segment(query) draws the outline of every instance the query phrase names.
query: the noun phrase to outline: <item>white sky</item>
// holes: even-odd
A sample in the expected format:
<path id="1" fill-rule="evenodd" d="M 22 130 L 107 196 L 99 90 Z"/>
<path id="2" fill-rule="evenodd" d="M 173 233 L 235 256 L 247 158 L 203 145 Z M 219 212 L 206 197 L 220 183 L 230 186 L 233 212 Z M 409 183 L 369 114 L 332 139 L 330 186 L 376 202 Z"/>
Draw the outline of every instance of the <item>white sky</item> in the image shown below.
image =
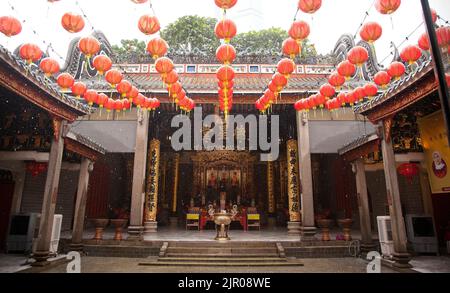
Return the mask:
<path id="1" fill-rule="evenodd" d="M 56 3 L 50 4 L 45 0 L 0 0 L 0 15 L 12 15 L 26 20 L 22 34 L 10 39 L 0 35 L 0 42 L 12 50 L 22 43 L 27 42 L 33 42 L 45 49 L 42 39 L 52 43 L 57 53 L 65 57 L 69 42 L 76 36 L 82 36 L 90 34 L 91 28 L 88 21 L 84 30 L 77 34 L 69 34 L 60 25 L 61 16 L 66 12 L 81 13 L 74 0 L 62 0 Z M 332 51 L 339 37 L 346 32 L 354 35 L 364 16 L 365 11 L 371 6 L 374 0 L 323 0 L 322 8 L 312 16 L 300 12 L 298 18 L 310 23 L 312 32 L 310 38 L 315 45 L 319 53 L 325 54 Z M 112 44 L 118 44 L 121 39 L 128 39 L 137 38 L 143 40 L 150 39 L 138 30 L 137 23 L 140 16 L 150 12 L 148 4 L 138 5 L 128 0 L 79 0 L 80 5 L 84 10 L 95 29 L 103 31 Z M 422 12 L 419 0 L 403 0 L 400 9 L 391 17 L 379 14 L 373 6 L 369 12 L 369 16 L 366 21 L 374 20 L 380 23 L 384 30 L 383 36 L 376 44 L 379 61 L 390 53 L 389 45 L 392 40 L 397 45 L 422 22 Z M 213 0 L 152 0 L 155 12 L 163 27 L 182 16 L 195 14 L 202 16 L 217 17 L 220 11 L 215 5 Z M 297 0 L 260 0 L 262 5 L 265 27 L 280 27 L 287 30 L 292 22 L 297 6 Z M 446 20 L 450 20 L 450 0 L 429 0 L 431 7 L 437 10 L 438 14 Z M 254 0 L 239 0 L 238 4 L 228 13 L 230 18 Z M 244 19 L 239 19 L 237 29 L 241 32 L 247 31 L 251 25 Z M 409 43 L 416 44 L 418 38 L 425 29 L 423 25 L 403 46 Z M 14 12 L 10 9 L 8 2 L 16 8 Z M 383 64 L 387 64 L 392 59 L 388 58 Z M 38 36 L 32 33 L 34 29 Z"/>

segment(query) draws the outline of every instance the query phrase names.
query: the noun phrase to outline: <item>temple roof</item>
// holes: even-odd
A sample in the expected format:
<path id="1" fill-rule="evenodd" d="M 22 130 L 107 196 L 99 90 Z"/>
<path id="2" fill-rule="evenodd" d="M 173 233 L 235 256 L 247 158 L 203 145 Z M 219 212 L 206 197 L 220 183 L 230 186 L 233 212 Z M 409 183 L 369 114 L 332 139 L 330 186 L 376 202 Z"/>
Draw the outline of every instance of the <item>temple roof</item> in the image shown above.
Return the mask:
<path id="1" fill-rule="evenodd" d="M 414 69 L 397 81 L 391 83 L 388 89 L 380 94 L 376 97 L 369 101 L 356 105 L 354 108 L 355 113 L 362 114 L 366 113 L 366 112 L 379 106 L 388 101 L 407 88 L 413 85 L 415 81 L 419 80 L 428 73 L 433 70 L 433 65 L 431 57 L 428 57 L 424 60 Z"/>
<path id="2" fill-rule="evenodd" d="M 379 137 L 377 134 L 373 133 L 372 134 L 366 135 L 359 138 L 342 147 L 342 148 L 338 150 L 339 155 L 345 155 L 345 154 L 354 150 L 368 143 L 379 139 Z"/>
<path id="3" fill-rule="evenodd" d="M 87 137 L 77 133 L 71 130 L 66 136 L 66 137 L 71 139 L 89 148 L 90 149 L 95 151 L 103 155 L 106 153 L 106 149 L 101 145 L 98 143 Z"/>
<path id="4" fill-rule="evenodd" d="M 21 75 L 25 79 L 36 85 L 46 93 L 48 97 L 62 103 L 67 106 L 79 115 L 84 115 L 92 113 L 92 110 L 85 104 L 79 101 L 72 96 L 61 93 L 59 86 L 57 86 L 54 80 L 47 79 L 37 66 L 33 64 L 31 66 L 27 65 L 24 61 L 11 53 L 4 47 L 0 45 L 0 60 L 1 66 L 7 66 Z"/>

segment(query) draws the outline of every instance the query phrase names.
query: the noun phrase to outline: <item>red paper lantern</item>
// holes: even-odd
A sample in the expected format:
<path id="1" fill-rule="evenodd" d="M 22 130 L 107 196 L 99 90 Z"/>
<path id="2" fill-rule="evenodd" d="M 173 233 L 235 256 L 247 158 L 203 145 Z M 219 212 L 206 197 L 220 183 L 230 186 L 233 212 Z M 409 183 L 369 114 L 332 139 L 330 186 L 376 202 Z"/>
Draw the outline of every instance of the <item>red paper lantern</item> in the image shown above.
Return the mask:
<path id="1" fill-rule="evenodd" d="M 219 81 L 218 83 L 218 87 L 222 89 L 227 88 L 229 89 L 234 87 L 234 81 L 232 80 L 228 81 Z"/>
<path id="2" fill-rule="evenodd" d="M 158 19 L 154 16 L 147 15 L 143 15 L 139 20 L 138 25 L 139 30 L 143 33 L 147 35 L 151 35 L 156 33 L 161 30 L 160 29 L 160 24 Z"/>
<path id="3" fill-rule="evenodd" d="M 134 102 L 133 101 L 139 94 L 139 90 L 134 86 L 133 85 L 131 91 L 127 95 L 130 102 Z"/>
<path id="4" fill-rule="evenodd" d="M 388 68 L 387 72 L 394 80 L 398 80 L 405 74 L 406 70 L 406 69 L 403 63 L 399 62 L 393 62 Z"/>
<path id="5" fill-rule="evenodd" d="M 181 92 L 183 89 L 181 83 L 177 82 L 173 84 L 171 88 L 171 92 L 172 96 L 177 94 Z"/>
<path id="6" fill-rule="evenodd" d="M 325 84 L 321 86 L 320 91 L 321 95 L 328 99 L 332 98 L 336 93 L 335 88 L 329 84 Z"/>
<path id="7" fill-rule="evenodd" d="M 298 42 L 294 39 L 293 38 L 289 38 L 285 40 L 282 45 L 282 50 L 284 54 L 288 56 L 292 59 L 296 59 L 295 58 L 301 51 L 301 47 Z"/>
<path id="8" fill-rule="evenodd" d="M 133 103 L 137 108 L 141 108 L 145 101 L 145 96 L 140 93 L 133 99 Z"/>
<path id="9" fill-rule="evenodd" d="M 116 100 L 115 103 L 114 108 L 116 111 L 116 112 L 120 113 L 123 109 L 124 111 L 124 105 L 123 100 Z"/>
<path id="10" fill-rule="evenodd" d="M 119 95 L 120 93 L 122 98 L 126 98 L 128 94 L 132 89 L 132 85 L 129 81 L 125 80 L 122 80 L 117 86 L 116 88 L 119 93 Z"/>
<path id="11" fill-rule="evenodd" d="M 366 97 L 365 91 L 363 87 L 357 87 L 353 92 L 354 98 L 355 96 L 355 101 L 359 101 L 362 102 Z"/>
<path id="12" fill-rule="evenodd" d="M 446 27 L 441 27 L 436 30 L 437 39 L 438 41 L 438 45 L 442 48 L 443 48 L 447 49 L 450 45 L 450 27 L 448 26 Z"/>
<path id="13" fill-rule="evenodd" d="M 237 28 L 235 23 L 231 20 L 227 19 L 223 19 L 216 24 L 215 29 L 215 33 L 217 37 L 217 38 L 222 39 L 226 42 L 224 43 L 229 43 L 231 39 L 235 37 L 237 33 Z"/>
<path id="14" fill-rule="evenodd" d="M 104 109 L 105 107 L 108 113 L 109 113 L 115 109 L 115 102 L 112 98 L 108 98 L 107 102 L 104 105 Z"/>
<path id="15" fill-rule="evenodd" d="M 50 77 L 50 76 L 59 72 L 60 71 L 60 67 L 58 62 L 52 58 L 51 58 L 47 57 L 49 58 L 44 58 L 40 63 L 40 68 L 44 73 L 46 77 Z"/>
<path id="16" fill-rule="evenodd" d="M 339 90 L 341 86 L 345 84 L 345 77 L 337 73 L 332 73 L 328 79 L 329 84 L 333 86 L 337 89 Z"/>
<path id="17" fill-rule="evenodd" d="M 119 71 L 115 69 L 110 69 L 112 70 L 107 71 L 105 75 L 105 78 L 107 82 L 112 86 L 110 87 L 114 87 L 117 85 L 121 82 L 123 78 L 123 74 Z"/>
<path id="18" fill-rule="evenodd" d="M 96 69 L 99 75 L 104 75 L 105 72 L 109 71 L 112 67 L 112 62 L 110 58 L 104 55 L 97 55 L 93 60 L 93 65 L 95 69 Z"/>
<path id="19" fill-rule="evenodd" d="M 79 40 L 78 47 L 81 52 L 89 59 L 100 51 L 100 44 L 98 40 L 92 37 L 84 37 Z"/>
<path id="20" fill-rule="evenodd" d="M 149 41 L 147 45 L 147 51 L 152 57 L 155 60 L 166 55 L 168 50 L 168 45 L 166 41 L 161 38 L 157 37 Z"/>
<path id="21" fill-rule="evenodd" d="M 342 92 L 338 94 L 336 98 L 339 103 L 339 105 L 345 106 L 347 102 L 348 103 L 350 103 L 351 102 L 348 96 L 348 93 L 346 93 Z"/>
<path id="22" fill-rule="evenodd" d="M 430 47 L 429 38 L 427 33 L 423 33 L 420 37 L 418 41 L 418 45 L 422 50 L 427 51 L 431 48 Z"/>
<path id="23" fill-rule="evenodd" d="M 446 74 L 446 81 L 448 86 L 450 87 L 450 74 Z"/>
<path id="24" fill-rule="evenodd" d="M 356 73 L 356 66 L 349 61 L 347 60 L 345 60 L 340 63 L 337 68 L 338 73 L 342 76 L 345 77 L 346 80 L 350 80 L 352 76 Z"/>
<path id="25" fill-rule="evenodd" d="M 389 74 L 385 71 L 379 71 L 374 77 L 374 82 L 379 86 L 384 89 L 386 89 L 389 84 L 391 80 L 391 78 Z"/>
<path id="26" fill-rule="evenodd" d="M 237 2 L 237 0 L 215 0 L 215 4 L 220 8 L 225 9 L 223 10 L 229 9 L 235 6 Z"/>
<path id="27" fill-rule="evenodd" d="M 41 58 L 43 53 L 42 52 L 40 48 L 36 45 L 28 43 L 21 46 L 19 52 L 20 57 L 25 60 L 28 64 L 39 61 Z"/>
<path id="28" fill-rule="evenodd" d="M 281 74 L 285 76 L 287 79 L 295 70 L 295 64 L 291 59 L 285 58 L 278 63 L 277 67 L 277 71 Z"/>
<path id="29" fill-rule="evenodd" d="M 316 94 L 314 98 L 313 98 L 315 105 L 321 107 L 319 108 L 324 108 L 324 105 L 328 99 L 328 98 L 323 95 L 319 92 L 320 93 Z"/>
<path id="30" fill-rule="evenodd" d="M 411 185 L 413 178 L 419 174 L 420 170 L 417 164 L 413 163 L 404 163 L 397 168 L 398 173 L 406 178 Z"/>
<path id="31" fill-rule="evenodd" d="M 21 25 L 20 21 L 13 17 L 7 16 L 4 16 L 0 17 L 0 32 L 4 34 L 5 36 L 10 37 L 15 36 L 21 33 L 22 29 L 22 25 Z"/>
<path id="32" fill-rule="evenodd" d="M 360 46 L 355 46 L 349 51 L 348 55 L 348 59 L 350 62 L 358 67 L 362 67 L 364 63 L 368 61 L 369 56 L 368 52 L 364 47 Z"/>
<path id="33" fill-rule="evenodd" d="M 171 88 L 173 84 L 177 82 L 179 79 L 178 73 L 174 70 L 173 70 L 167 74 L 163 80 L 169 87 L 170 88 Z"/>
<path id="34" fill-rule="evenodd" d="M 221 66 L 216 73 L 216 75 L 219 81 L 225 82 L 228 81 L 233 80 L 235 76 L 235 73 L 233 68 L 227 65 L 223 65 L 225 66 Z"/>
<path id="35" fill-rule="evenodd" d="M 130 0 L 134 3 L 137 4 L 142 4 L 147 2 L 149 0 Z"/>
<path id="36" fill-rule="evenodd" d="M 91 106 L 95 103 L 97 103 L 98 95 L 97 91 L 93 90 L 87 90 L 84 94 L 84 98 L 87 103 Z"/>
<path id="37" fill-rule="evenodd" d="M 401 4 L 401 0 L 376 0 L 375 4 L 375 8 L 382 14 L 391 14 L 395 12 L 399 7 Z"/>
<path id="38" fill-rule="evenodd" d="M 43 163 L 31 162 L 29 163 L 27 163 L 26 167 L 27 171 L 31 173 L 33 177 L 36 177 L 46 171 L 48 166 L 47 163 Z"/>
<path id="39" fill-rule="evenodd" d="M 228 65 L 232 63 L 235 60 L 236 56 L 236 51 L 234 47 L 232 45 L 228 44 L 223 44 L 217 49 L 216 54 L 217 59 L 222 63 Z"/>
<path id="40" fill-rule="evenodd" d="M 378 93 L 378 88 L 375 84 L 371 83 L 367 83 L 364 87 L 365 95 L 366 96 L 370 99 L 371 99 L 377 95 Z"/>
<path id="41" fill-rule="evenodd" d="M 305 13 L 313 14 L 321 8 L 322 2 L 321 0 L 300 0 L 298 3 L 298 8 L 304 12 Z"/>
<path id="42" fill-rule="evenodd" d="M 363 26 L 360 32 L 360 38 L 369 43 L 372 43 L 378 40 L 381 36 L 383 31 L 381 26 L 378 23 L 374 22 L 368 22 L 363 25 Z"/>
<path id="43" fill-rule="evenodd" d="M 100 108 L 104 108 L 104 106 L 108 101 L 108 96 L 106 94 L 102 93 L 100 93 L 97 97 L 97 104 L 98 104 Z"/>
<path id="44" fill-rule="evenodd" d="M 288 83 L 287 77 L 277 71 L 272 77 L 272 82 L 276 87 L 276 91 L 273 91 L 279 93 Z"/>
<path id="45" fill-rule="evenodd" d="M 171 59 L 170 59 L 166 57 L 162 57 L 157 59 L 155 64 L 155 68 L 158 73 L 162 75 L 163 79 L 169 73 L 174 70 L 174 65 Z"/>
<path id="46" fill-rule="evenodd" d="M 295 21 L 292 25 L 289 31 L 289 36 L 293 39 L 297 41 L 299 43 L 305 39 L 310 35 L 310 28 L 309 24 L 304 21 Z"/>
<path id="47" fill-rule="evenodd" d="M 419 47 L 418 47 L 414 45 L 409 45 L 403 49 L 400 55 L 401 59 L 405 62 L 406 62 L 410 65 L 414 63 L 422 56 L 422 52 Z"/>
<path id="48" fill-rule="evenodd" d="M 85 23 L 82 16 L 77 14 L 69 13 L 65 13 L 62 18 L 61 22 L 64 29 L 70 33 L 77 33 L 83 30 Z"/>
<path id="49" fill-rule="evenodd" d="M 75 82 L 71 88 L 71 91 L 73 95 L 79 99 L 84 95 L 87 90 L 87 89 L 86 85 L 82 82 Z"/>
<path id="50" fill-rule="evenodd" d="M 61 73 L 57 78 L 57 83 L 64 91 L 70 88 L 74 85 L 74 80 L 73 76 L 68 73 Z"/>

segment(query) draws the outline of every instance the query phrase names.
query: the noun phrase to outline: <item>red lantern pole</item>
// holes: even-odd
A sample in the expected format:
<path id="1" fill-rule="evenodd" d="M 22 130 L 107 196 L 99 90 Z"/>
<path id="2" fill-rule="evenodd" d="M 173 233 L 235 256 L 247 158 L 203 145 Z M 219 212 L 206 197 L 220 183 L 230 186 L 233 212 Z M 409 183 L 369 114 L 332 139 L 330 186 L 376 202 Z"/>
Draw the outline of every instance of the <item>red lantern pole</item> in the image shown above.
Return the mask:
<path id="1" fill-rule="evenodd" d="M 450 145 L 450 102 L 447 82 L 446 81 L 445 68 L 444 70 L 443 62 L 438 43 L 432 15 L 428 0 L 421 0 L 422 8 L 430 42 L 430 49 L 434 62 L 434 70 L 436 78 L 439 82 L 439 94 L 445 122 L 447 133 L 447 137 Z"/>

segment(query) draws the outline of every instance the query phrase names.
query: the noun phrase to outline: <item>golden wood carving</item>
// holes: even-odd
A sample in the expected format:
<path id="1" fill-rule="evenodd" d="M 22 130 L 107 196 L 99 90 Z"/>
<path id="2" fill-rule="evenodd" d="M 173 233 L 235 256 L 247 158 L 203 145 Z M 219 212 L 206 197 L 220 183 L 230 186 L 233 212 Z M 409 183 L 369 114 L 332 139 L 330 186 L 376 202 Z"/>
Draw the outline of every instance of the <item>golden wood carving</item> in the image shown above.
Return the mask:
<path id="1" fill-rule="evenodd" d="M 423 75 L 414 77 L 414 81 L 401 86 L 401 88 L 397 90 L 396 94 L 388 100 L 376 106 L 372 109 L 366 111 L 365 113 L 370 121 L 375 124 L 388 117 L 393 116 L 397 113 L 418 101 L 426 97 L 433 92 L 438 90 L 438 83 L 435 78 L 432 70 L 423 74 Z"/>
<path id="2" fill-rule="evenodd" d="M 290 222 L 300 222 L 300 213 L 299 190 L 299 173 L 298 150 L 298 145 L 297 140 L 288 140 L 287 143 L 287 153 L 288 185 L 289 211 L 290 217 Z"/>
<path id="3" fill-rule="evenodd" d="M 267 182 L 268 202 L 268 212 L 271 213 L 275 213 L 275 203 L 274 184 L 274 169 L 273 162 L 268 162 L 267 165 Z"/>
<path id="4" fill-rule="evenodd" d="M 62 120 L 57 118 L 53 118 L 52 122 L 53 130 L 53 135 L 55 140 L 58 141 L 60 137 L 62 129 Z"/>
<path id="5" fill-rule="evenodd" d="M 393 118 L 392 116 L 383 120 L 383 128 L 384 140 L 388 143 L 390 143 L 392 135 Z"/>
<path id="6" fill-rule="evenodd" d="M 173 180 L 173 185 L 172 204 L 172 211 L 174 214 L 177 210 L 177 198 L 178 188 L 179 170 L 180 154 L 175 154 L 173 162 L 173 173 L 174 171 Z"/>
<path id="7" fill-rule="evenodd" d="M 159 178 L 160 156 L 160 145 L 161 145 L 159 140 L 153 139 L 150 143 L 148 155 L 147 180 L 146 198 L 145 205 L 145 218 L 147 222 L 155 222 L 157 219 L 158 195 L 159 191 Z"/>

